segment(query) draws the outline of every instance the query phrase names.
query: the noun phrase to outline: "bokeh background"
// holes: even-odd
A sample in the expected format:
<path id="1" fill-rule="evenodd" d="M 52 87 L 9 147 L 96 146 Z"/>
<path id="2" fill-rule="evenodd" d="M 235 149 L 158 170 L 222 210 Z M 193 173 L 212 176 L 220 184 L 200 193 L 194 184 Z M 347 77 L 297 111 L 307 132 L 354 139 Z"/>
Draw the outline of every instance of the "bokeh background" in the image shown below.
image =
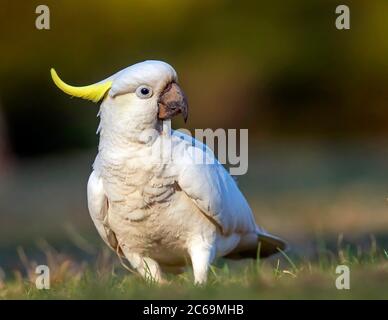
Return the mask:
<path id="1" fill-rule="evenodd" d="M 148 59 L 165 60 L 175 67 L 190 103 L 189 128 L 249 128 L 249 172 L 239 179 L 240 186 L 254 209 L 258 222 L 289 240 L 296 254 L 313 258 L 319 238 L 335 245 L 339 235 L 354 246 L 367 246 L 376 242 L 383 247 L 388 245 L 388 48 L 388 2 L 384 0 L 368 1 L 297 0 L 246 1 L 152 0 L 132 1 L 18 1 L 2 0 L 0 14 L 0 263 L 3 276 L 21 267 L 20 248 L 39 262 L 42 242 L 81 260 L 93 260 L 103 245 L 89 217 L 86 202 L 86 184 L 97 149 L 98 104 L 67 97 L 52 84 L 49 68 L 54 66 L 64 80 L 77 86 L 94 83 L 131 64 Z M 335 7 L 346 3 L 351 9 L 351 30 L 335 29 Z M 51 30 L 35 29 L 35 8 L 40 4 L 47 4 L 51 11 Z M 179 128 L 184 125 L 178 118 L 173 125 Z"/>

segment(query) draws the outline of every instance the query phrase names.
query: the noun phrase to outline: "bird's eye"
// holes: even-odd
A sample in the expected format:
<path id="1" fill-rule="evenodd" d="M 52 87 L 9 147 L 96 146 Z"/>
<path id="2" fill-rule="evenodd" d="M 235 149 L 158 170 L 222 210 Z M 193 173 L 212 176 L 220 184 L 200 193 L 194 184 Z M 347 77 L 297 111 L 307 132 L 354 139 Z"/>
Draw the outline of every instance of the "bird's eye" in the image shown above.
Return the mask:
<path id="1" fill-rule="evenodd" d="M 152 89 L 148 86 L 144 85 L 140 85 L 136 90 L 136 93 L 139 98 L 143 99 L 150 98 L 152 95 Z"/>

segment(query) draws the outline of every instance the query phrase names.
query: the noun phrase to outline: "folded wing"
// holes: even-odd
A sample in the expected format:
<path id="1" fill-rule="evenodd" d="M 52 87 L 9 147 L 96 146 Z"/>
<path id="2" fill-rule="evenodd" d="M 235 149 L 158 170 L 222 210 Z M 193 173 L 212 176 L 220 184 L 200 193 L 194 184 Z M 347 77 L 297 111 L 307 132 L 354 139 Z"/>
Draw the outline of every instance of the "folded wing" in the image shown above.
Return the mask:
<path id="1" fill-rule="evenodd" d="M 189 136 L 175 131 L 173 135 L 174 150 L 173 157 L 174 164 L 178 169 L 178 183 L 181 189 L 194 201 L 201 211 L 217 224 L 224 235 L 228 235 L 232 233 L 250 233 L 259 230 L 254 220 L 252 212 L 245 198 L 239 189 L 235 181 L 222 165 L 218 162 L 213 153 L 208 147 Z"/>

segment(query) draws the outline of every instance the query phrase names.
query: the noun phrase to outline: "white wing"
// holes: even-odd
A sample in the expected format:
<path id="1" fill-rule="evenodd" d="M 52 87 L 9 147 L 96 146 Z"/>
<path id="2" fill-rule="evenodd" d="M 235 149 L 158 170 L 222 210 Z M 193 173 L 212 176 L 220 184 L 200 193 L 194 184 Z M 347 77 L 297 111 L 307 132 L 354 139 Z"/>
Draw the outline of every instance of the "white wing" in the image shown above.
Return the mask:
<path id="1" fill-rule="evenodd" d="M 87 187 L 88 208 L 92 219 L 98 232 L 106 244 L 114 250 L 116 251 L 117 247 L 117 240 L 114 233 L 110 229 L 107 225 L 106 221 L 108 210 L 108 200 L 105 194 L 102 180 L 94 170 L 90 175 Z"/>
<path id="2" fill-rule="evenodd" d="M 208 147 L 191 137 L 180 132 L 174 131 L 172 135 L 173 145 L 173 158 L 174 164 L 178 169 L 178 183 L 180 187 L 197 205 L 204 214 L 205 214 L 220 227 L 223 234 L 228 235 L 235 232 L 242 233 L 261 232 L 256 224 L 251 210 L 245 198 L 242 194 L 233 178 L 217 160 L 212 152 Z"/>

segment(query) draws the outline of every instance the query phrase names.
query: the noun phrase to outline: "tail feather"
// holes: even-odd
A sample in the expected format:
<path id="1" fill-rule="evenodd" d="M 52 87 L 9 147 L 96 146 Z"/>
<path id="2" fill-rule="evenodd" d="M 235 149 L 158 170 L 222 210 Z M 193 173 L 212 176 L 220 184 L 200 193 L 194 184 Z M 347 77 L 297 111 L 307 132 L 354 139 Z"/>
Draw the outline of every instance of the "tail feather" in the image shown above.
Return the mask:
<path id="1" fill-rule="evenodd" d="M 238 248 L 226 256 L 225 258 L 236 260 L 241 259 L 251 258 L 256 259 L 261 258 L 265 258 L 278 253 L 287 251 L 289 248 L 285 241 L 277 237 L 267 233 L 261 233 L 256 235 L 254 240 L 248 245 L 239 246 Z"/>

